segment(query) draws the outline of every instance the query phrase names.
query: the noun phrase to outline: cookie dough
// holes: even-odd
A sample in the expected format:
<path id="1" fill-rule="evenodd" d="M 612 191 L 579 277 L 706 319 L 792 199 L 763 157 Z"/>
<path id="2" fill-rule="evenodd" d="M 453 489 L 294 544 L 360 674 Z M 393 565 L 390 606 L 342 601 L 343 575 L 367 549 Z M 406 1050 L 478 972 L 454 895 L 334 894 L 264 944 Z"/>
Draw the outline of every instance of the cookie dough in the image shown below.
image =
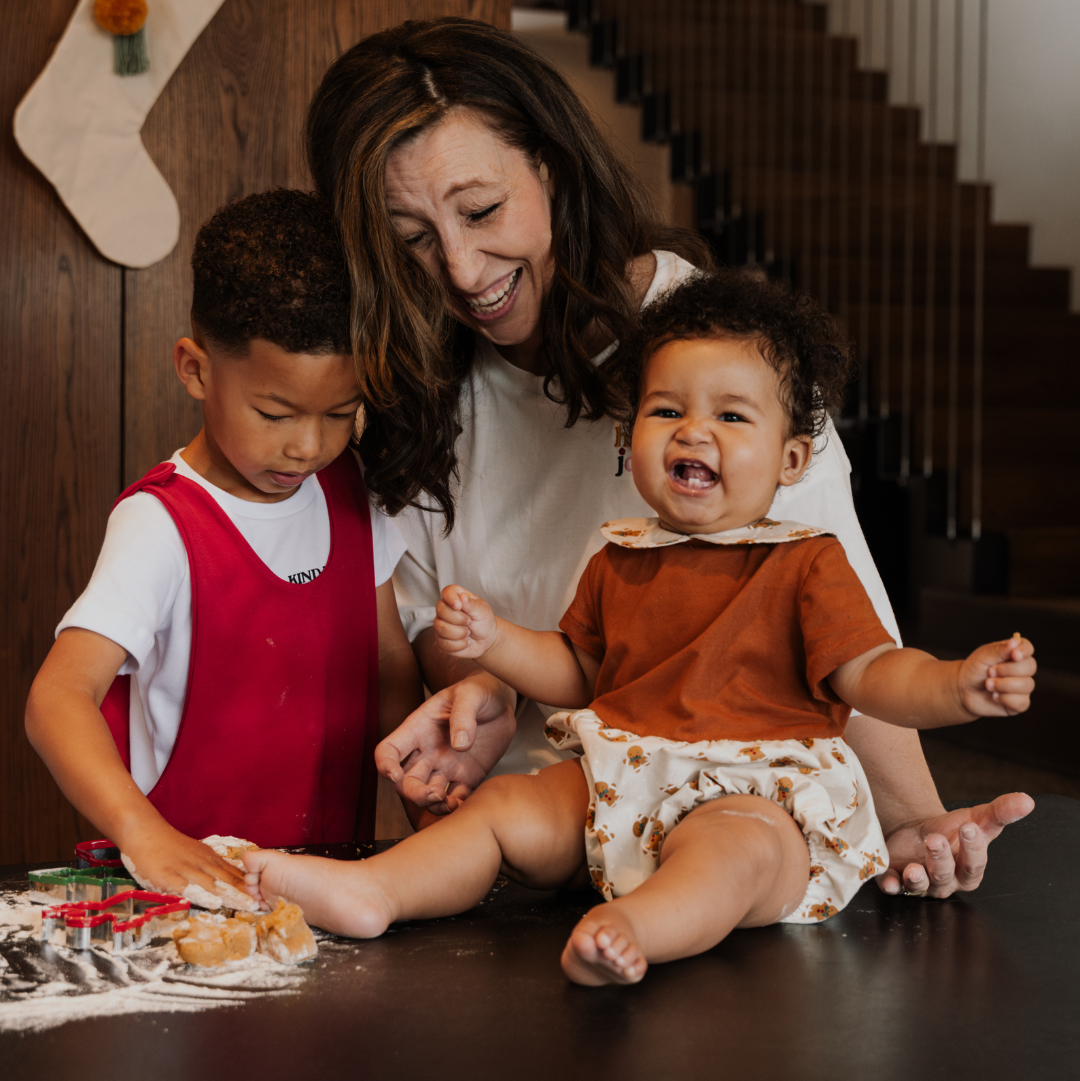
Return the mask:
<path id="1" fill-rule="evenodd" d="M 273 911 L 256 919 L 259 951 L 283 963 L 299 963 L 315 956 L 317 952 L 316 942 L 299 906 L 279 899 Z"/>
<path id="2" fill-rule="evenodd" d="M 317 952 L 317 945 L 299 906 L 280 900 L 272 912 L 257 916 L 249 913 L 239 913 L 231 919 L 215 912 L 200 914 L 183 921 L 174 931 L 174 938 L 180 958 L 188 963 L 205 967 L 220 967 L 232 961 L 245 960 L 257 950 L 281 963 L 296 964 L 314 957 Z"/>
<path id="3" fill-rule="evenodd" d="M 246 920 L 208 913 L 198 915 L 183 921 L 175 928 L 173 936 L 181 959 L 191 964 L 206 967 L 220 967 L 231 961 L 243 960 L 251 956 L 257 948 L 257 936 L 254 924 Z"/>

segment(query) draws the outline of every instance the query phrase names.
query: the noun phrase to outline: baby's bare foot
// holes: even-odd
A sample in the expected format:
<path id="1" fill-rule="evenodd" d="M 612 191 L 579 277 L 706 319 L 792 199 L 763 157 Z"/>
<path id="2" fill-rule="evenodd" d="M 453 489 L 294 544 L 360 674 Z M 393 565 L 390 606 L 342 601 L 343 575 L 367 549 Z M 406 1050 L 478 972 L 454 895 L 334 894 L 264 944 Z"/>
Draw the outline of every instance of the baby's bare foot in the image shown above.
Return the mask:
<path id="1" fill-rule="evenodd" d="M 272 906 L 279 896 L 299 905 L 309 923 L 334 933 L 356 938 L 368 938 L 380 936 L 395 918 L 391 904 L 376 879 L 362 862 L 345 862 L 310 856 L 290 855 L 269 850 L 243 852 L 242 858 L 246 869 L 245 883 L 249 893 Z"/>
<path id="2" fill-rule="evenodd" d="M 561 961 L 564 972 L 574 982 L 588 986 L 635 983 L 641 980 L 647 968 L 647 962 L 637 944 L 634 931 L 629 921 L 620 911 L 616 902 L 593 909 L 576 926 L 565 947 Z"/>

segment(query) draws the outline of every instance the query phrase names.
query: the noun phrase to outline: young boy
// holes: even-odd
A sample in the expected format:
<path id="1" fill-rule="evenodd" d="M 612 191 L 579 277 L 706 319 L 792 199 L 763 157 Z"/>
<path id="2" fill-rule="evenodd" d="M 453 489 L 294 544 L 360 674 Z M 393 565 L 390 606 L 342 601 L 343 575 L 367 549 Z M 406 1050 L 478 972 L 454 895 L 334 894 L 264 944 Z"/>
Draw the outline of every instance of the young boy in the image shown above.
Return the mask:
<path id="1" fill-rule="evenodd" d="M 778 489 L 802 478 L 828 412 L 838 405 L 848 371 L 849 347 L 837 321 L 779 286 L 727 273 L 698 277 L 643 313 L 639 341 L 625 343 L 618 361 L 632 422 L 632 476 L 657 518 L 608 522 L 602 531 L 610 543 L 590 560 L 559 632 L 532 632 L 496 617 L 486 602 L 454 585 L 444 588 L 434 628 L 444 650 L 471 659 L 533 699 L 577 707 L 550 719 L 549 739 L 584 754 L 531 775 L 488 780 L 457 812 L 384 854 L 357 866 L 266 852 L 245 854 L 250 890 L 297 900 L 315 924 L 356 936 L 378 935 L 394 920 L 450 914 L 479 902 L 499 872 L 534 887 L 551 888 L 591 879 L 607 900 L 580 920 L 563 953 L 563 970 L 578 983 L 635 982 L 648 964 L 708 950 L 735 927 L 824 920 L 842 909 L 864 882 L 885 871 L 886 849 L 862 769 L 842 737 L 851 706 L 898 725 L 931 727 L 1027 710 L 1035 671 L 1032 645 L 1019 637 L 979 648 L 965 661 L 943 662 L 891 642 L 836 539 L 812 527 L 764 519 Z"/>
<path id="2" fill-rule="evenodd" d="M 236 869 L 194 838 L 223 833 L 273 845 L 344 841 L 373 834 L 376 780 L 372 756 L 377 731 L 387 734 L 422 700 L 417 667 L 398 618 L 390 576 L 405 546 L 394 524 L 369 505 L 357 459 L 347 448 L 354 433 L 360 396 L 350 352 L 348 275 L 331 213 L 314 195 L 278 189 L 228 205 L 202 226 L 195 243 L 192 336 L 178 340 L 172 354 L 177 375 L 202 408 L 203 426 L 189 445 L 123 493 L 114 508 L 91 583 L 59 624 L 56 641 L 33 684 L 26 712 L 27 734 L 71 802 L 130 858 L 140 879 L 174 893 L 193 885 L 218 891 L 241 884 Z"/>

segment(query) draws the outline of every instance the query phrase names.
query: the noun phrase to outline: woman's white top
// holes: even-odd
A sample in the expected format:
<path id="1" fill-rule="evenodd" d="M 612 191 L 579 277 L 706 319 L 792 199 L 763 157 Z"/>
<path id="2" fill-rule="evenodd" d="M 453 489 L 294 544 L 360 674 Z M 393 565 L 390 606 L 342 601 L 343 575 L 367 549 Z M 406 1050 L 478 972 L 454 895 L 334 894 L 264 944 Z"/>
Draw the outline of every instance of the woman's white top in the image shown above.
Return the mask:
<path id="1" fill-rule="evenodd" d="M 138 492 L 121 502 L 110 515 L 102 548 L 89 585 L 56 627 L 57 634 L 69 627 L 89 629 L 110 639 L 128 652 L 119 674 L 133 676 L 129 720 L 132 777 L 145 794 L 155 785 L 171 755 L 177 737 L 185 703 L 192 634 L 190 565 L 185 545 L 172 516 L 160 500 L 148 492 Z M 250 502 L 225 492 L 196 473 L 177 452 L 169 459 L 178 474 L 196 483 L 210 494 L 261 560 L 278 577 L 296 583 L 312 582 L 324 568 L 332 545 L 326 499 L 316 475 L 310 476 L 286 499 L 271 503 Z M 406 545 L 393 522 L 372 506 L 371 519 L 376 587 L 389 579 Z"/>
<path id="2" fill-rule="evenodd" d="M 411 640 L 432 623 L 441 587 L 455 582 L 483 597 L 501 617 L 534 630 L 556 630 L 588 561 L 605 543 L 599 527 L 610 519 L 652 516 L 620 461 L 629 451 L 629 435 L 609 418 L 565 428 L 565 409 L 543 395 L 543 378 L 518 369 L 501 357 L 486 339 L 478 338 L 473 367 L 461 393 L 463 431 L 458 440 L 457 524 L 449 538 L 442 536 L 442 515 L 410 509 L 395 518 L 408 546 L 394 574 L 394 582 L 405 628 Z M 780 489 L 768 515 L 774 519 L 807 522 L 839 537 L 887 632 L 900 642 L 895 618 L 856 517 L 850 489 L 850 463 L 831 423 L 817 444 L 810 468 L 798 485 Z M 519 702 L 517 735 L 493 773 L 525 772 L 560 760 L 543 735 L 543 722 L 555 709 L 525 700 Z M 669 252 L 658 251 L 656 272 L 642 306 L 694 272 L 690 263 Z"/>

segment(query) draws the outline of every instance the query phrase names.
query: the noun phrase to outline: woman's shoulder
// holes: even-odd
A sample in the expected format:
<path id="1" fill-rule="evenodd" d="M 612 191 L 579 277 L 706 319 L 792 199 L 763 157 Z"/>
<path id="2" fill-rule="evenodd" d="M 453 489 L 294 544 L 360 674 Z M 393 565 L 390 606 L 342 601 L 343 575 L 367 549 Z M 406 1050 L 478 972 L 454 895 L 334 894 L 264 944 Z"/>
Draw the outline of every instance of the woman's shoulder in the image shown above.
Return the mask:
<path id="1" fill-rule="evenodd" d="M 696 268 L 689 262 L 676 254 L 665 250 L 654 250 L 634 258 L 629 265 L 628 276 L 640 306 L 645 307 L 652 303 L 660 294 L 680 284 L 695 272 Z"/>

